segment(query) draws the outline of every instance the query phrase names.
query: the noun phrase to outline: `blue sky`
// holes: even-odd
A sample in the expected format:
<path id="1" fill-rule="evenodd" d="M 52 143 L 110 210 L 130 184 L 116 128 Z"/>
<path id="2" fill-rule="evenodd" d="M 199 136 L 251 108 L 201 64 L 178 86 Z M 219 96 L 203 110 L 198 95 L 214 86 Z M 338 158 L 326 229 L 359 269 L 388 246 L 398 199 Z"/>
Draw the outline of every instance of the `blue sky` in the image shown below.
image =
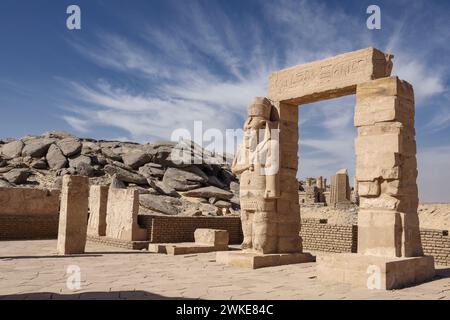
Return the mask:
<path id="1" fill-rule="evenodd" d="M 370 46 L 395 54 L 393 73 L 414 84 L 416 99 L 416 124 L 419 166 L 419 188 L 421 201 L 450 201 L 450 103 L 450 30 L 449 23 L 450 3 L 446 1 L 323 1 L 215 0 L 133 1 L 96 0 L 80 1 L 46 0 L 35 1 L 1 0 L 0 5 L 0 137 L 19 137 L 55 129 L 67 130 L 79 136 L 107 139 L 124 139 L 142 142 L 167 139 L 176 128 L 192 129 L 194 120 L 202 120 L 204 128 L 242 128 L 247 105 L 253 96 L 266 95 L 268 74 L 282 68 Z M 354 139 L 356 131 L 353 125 L 354 96 L 302 106 L 300 110 L 300 177 L 321 175 L 328 177 L 345 166 L 354 175 Z M 80 5 L 82 14 L 82 30 L 72 31 L 66 28 L 66 7 L 71 4 Z M 382 30 L 367 30 L 366 25 L 366 9 L 372 3 L 381 7 Z"/>

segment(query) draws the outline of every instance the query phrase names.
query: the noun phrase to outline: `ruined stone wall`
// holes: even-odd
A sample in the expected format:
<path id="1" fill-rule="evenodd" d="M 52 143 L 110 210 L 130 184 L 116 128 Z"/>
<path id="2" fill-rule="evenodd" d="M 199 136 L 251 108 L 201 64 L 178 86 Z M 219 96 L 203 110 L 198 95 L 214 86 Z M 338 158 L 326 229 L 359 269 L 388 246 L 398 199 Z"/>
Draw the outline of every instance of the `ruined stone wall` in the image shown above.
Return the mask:
<path id="1" fill-rule="evenodd" d="M 0 188 L 0 215 L 58 215 L 59 209 L 59 199 L 60 191 L 58 190 L 39 189 L 31 188 Z"/>
<path id="2" fill-rule="evenodd" d="M 230 244 L 240 244 L 243 240 L 240 217 L 191 217 L 169 216 L 147 215 L 138 215 L 138 221 L 140 226 L 147 229 L 148 235 L 148 240 L 152 243 L 169 243 L 190 242 L 194 242 L 194 233 L 197 228 L 203 228 L 222 229 L 228 231 Z"/>
<path id="3" fill-rule="evenodd" d="M 0 188 L 0 240 L 44 239 L 54 238 L 57 236 L 59 208 L 59 190 L 52 190 L 28 188 Z"/>
<path id="4" fill-rule="evenodd" d="M 342 253 L 349 252 L 356 252 L 358 238 L 356 225 L 336 225 L 328 224 L 326 219 L 302 219 L 302 229 L 300 233 L 303 239 L 303 246 L 305 251 L 316 251 Z M 430 255 L 434 257 L 436 265 L 450 265 L 450 238 L 447 230 L 420 229 L 420 234 L 425 255 Z"/>

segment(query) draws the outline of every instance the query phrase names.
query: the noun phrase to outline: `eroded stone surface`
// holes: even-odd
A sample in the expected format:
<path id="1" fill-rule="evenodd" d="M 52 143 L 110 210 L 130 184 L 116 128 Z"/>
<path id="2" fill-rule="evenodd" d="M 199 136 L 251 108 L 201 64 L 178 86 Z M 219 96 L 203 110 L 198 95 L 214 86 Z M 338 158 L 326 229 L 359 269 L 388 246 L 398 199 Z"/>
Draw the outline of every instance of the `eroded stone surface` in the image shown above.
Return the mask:
<path id="1" fill-rule="evenodd" d="M 276 101 L 284 101 L 295 105 L 313 102 L 355 93 L 357 85 L 371 80 L 389 76 L 392 69 L 392 55 L 385 54 L 374 48 L 368 48 L 360 50 L 346 53 L 334 57 L 297 66 L 285 69 L 271 74 L 269 80 L 269 99 Z"/>
<path id="2" fill-rule="evenodd" d="M 71 176 L 67 175 L 63 177 L 61 194 L 61 198 L 58 233 L 57 250 L 58 254 L 62 255 L 73 254 L 82 254 L 85 250 L 87 232 L 88 212 L 89 182 L 88 177 L 78 176 Z"/>
<path id="3" fill-rule="evenodd" d="M 137 217 L 139 210 L 139 193 L 137 190 L 129 189 L 125 189 L 109 188 L 107 203 L 106 226 L 106 236 L 112 238 L 130 241 L 143 241 L 147 239 L 146 230 L 140 228 L 137 222 Z"/>

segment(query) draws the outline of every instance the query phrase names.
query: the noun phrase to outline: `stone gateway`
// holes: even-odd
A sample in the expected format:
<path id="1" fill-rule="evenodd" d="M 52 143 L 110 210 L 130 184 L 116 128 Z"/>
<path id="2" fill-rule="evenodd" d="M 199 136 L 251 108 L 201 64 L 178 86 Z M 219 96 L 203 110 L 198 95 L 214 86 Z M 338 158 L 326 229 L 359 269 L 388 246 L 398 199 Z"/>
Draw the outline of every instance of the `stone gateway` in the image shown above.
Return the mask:
<path id="1" fill-rule="evenodd" d="M 418 203 L 416 146 L 414 123 L 414 93 L 411 85 L 395 76 L 390 77 L 393 56 L 372 47 L 275 72 L 269 77 L 269 97 L 258 97 L 249 105 L 243 144 L 239 149 L 233 164 L 233 171 L 241 176 L 240 192 L 244 241 L 242 246 L 243 252 L 221 252 L 217 254 L 217 261 L 239 266 L 260 267 L 310 261 L 312 259 L 295 258 L 296 254 L 302 254 L 302 244 L 299 236 L 300 226 L 298 183 L 296 178 L 298 165 L 298 105 L 356 93 L 355 123 L 358 133 L 355 143 L 356 155 L 356 180 L 361 208 L 358 219 L 358 253 L 327 256 L 318 260 L 319 280 L 345 282 L 359 286 L 368 287 L 370 270 L 378 270 L 380 280 L 378 289 L 393 289 L 429 280 L 434 276 L 434 262 L 432 257 L 423 256 L 417 211 Z M 348 175 L 338 172 L 332 184 L 336 187 L 333 194 L 335 203 L 349 200 Z M 257 155 L 266 147 L 270 150 L 270 163 L 273 168 L 275 159 L 277 170 L 269 174 L 264 170 L 267 158 Z M 266 134 L 252 133 L 262 129 Z M 277 146 L 275 152 L 269 145 Z"/>

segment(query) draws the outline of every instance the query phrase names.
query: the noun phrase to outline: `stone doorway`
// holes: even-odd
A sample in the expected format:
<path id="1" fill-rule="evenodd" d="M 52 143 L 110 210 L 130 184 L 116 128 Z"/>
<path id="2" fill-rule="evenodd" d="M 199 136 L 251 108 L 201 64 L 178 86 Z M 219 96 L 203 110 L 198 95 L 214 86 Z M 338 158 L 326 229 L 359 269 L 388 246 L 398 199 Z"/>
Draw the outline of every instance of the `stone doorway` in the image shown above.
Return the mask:
<path id="1" fill-rule="evenodd" d="M 417 212 L 418 201 L 416 147 L 414 125 L 414 93 L 411 85 L 395 76 L 390 76 L 393 56 L 372 48 L 369 48 L 282 70 L 270 75 L 269 96 L 276 111 L 272 120 L 279 122 L 280 138 L 280 181 L 281 197 L 278 201 L 278 217 L 279 231 L 284 221 L 293 221 L 293 214 L 299 210 L 298 193 L 294 192 L 298 165 L 298 106 L 305 104 L 352 94 L 356 94 L 354 123 L 358 133 L 355 141 L 356 173 L 360 199 L 360 210 L 358 218 L 358 254 L 356 260 L 342 255 L 319 261 L 319 275 L 326 280 L 355 283 L 361 286 L 366 286 L 368 265 L 375 265 L 380 271 L 380 288 L 390 289 L 430 279 L 434 273 L 433 258 L 423 256 Z M 387 270 L 388 265 L 393 266 L 393 270 Z M 395 271 L 397 265 L 404 269 Z M 281 239 L 287 234 L 279 234 Z"/>

